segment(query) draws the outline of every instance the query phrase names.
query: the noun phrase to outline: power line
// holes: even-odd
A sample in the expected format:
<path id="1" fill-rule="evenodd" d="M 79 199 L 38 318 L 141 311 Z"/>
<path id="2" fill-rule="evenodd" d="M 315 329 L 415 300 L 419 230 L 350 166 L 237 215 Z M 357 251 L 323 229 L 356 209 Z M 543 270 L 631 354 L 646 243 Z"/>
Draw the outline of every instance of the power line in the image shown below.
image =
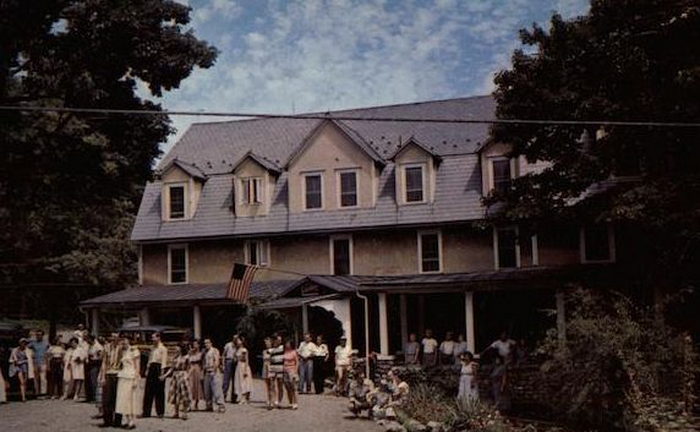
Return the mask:
<path id="1" fill-rule="evenodd" d="M 488 119 L 434 118 L 382 117 L 374 117 L 343 115 L 337 115 L 330 112 L 323 114 L 280 114 L 232 112 L 180 111 L 171 111 L 118 109 L 59 107 L 25 106 L 16 106 L 0 105 L 0 111 L 43 112 L 133 115 L 185 116 L 223 117 L 257 119 L 316 119 L 320 120 L 329 119 L 349 121 L 399 122 L 416 123 L 480 124 L 507 124 L 540 125 L 583 126 L 613 126 L 638 127 L 700 128 L 700 123 L 694 122 L 627 121 L 599 120 L 555 120 L 533 119 Z"/>

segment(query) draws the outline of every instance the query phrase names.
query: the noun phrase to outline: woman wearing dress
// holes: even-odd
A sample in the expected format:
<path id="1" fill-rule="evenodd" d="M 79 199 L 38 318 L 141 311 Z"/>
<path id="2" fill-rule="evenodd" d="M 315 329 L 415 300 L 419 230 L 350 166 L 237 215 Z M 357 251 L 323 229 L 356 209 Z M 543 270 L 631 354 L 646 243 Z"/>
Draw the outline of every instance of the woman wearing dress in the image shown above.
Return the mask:
<path id="1" fill-rule="evenodd" d="M 296 390 L 298 386 L 299 380 L 298 369 L 299 371 L 299 357 L 297 352 L 293 345 L 291 340 L 287 340 L 284 346 L 283 363 L 284 371 L 283 380 L 285 388 L 287 392 L 288 400 L 293 410 L 298 409 L 298 403 Z"/>
<path id="2" fill-rule="evenodd" d="M 47 352 L 48 370 L 47 369 L 48 381 L 48 391 L 51 399 L 57 399 L 61 397 L 63 393 L 63 372 L 64 356 L 66 355 L 66 351 L 58 336 L 56 337 L 53 344 L 49 348 Z"/>
<path id="3" fill-rule="evenodd" d="M 271 358 L 270 350 L 272 347 L 272 339 L 269 337 L 265 337 L 264 342 L 265 348 L 262 353 L 262 358 L 263 360 L 261 376 L 265 383 L 267 406 L 268 410 L 272 410 L 275 399 L 274 378 L 270 370 Z"/>
<path id="4" fill-rule="evenodd" d="M 165 374 L 161 376 L 161 380 L 165 380 L 169 376 L 173 376 L 170 386 L 168 397 L 168 402 L 174 406 L 174 414 L 173 418 L 180 418 L 183 420 L 187 420 L 187 413 L 189 412 L 191 403 L 190 396 L 189 362 L 188 347 L 184 344 L 179 347 L 179 352 L 177 356 L 173 361 L 173 365 Z"/>
<path id="5" fill-rule="evenodd" d="M 237 338 L 235 342 L 236 346 L 236 356 L 237 362 L 235 371 L 234 390 L 235 394 L 242 398 L 238 403 L 247 404 L 250 400 L 250 395 L 252 388 L 252 375 L 249 363 L 249 355 L 242 338 Z"/>
<path id="6" fill-rule="evenodd" d="M 203 379 L 203 372 L 202 368 L 203 354 L 200 349 L 200 342 L 196 339 L 192 341 L 192 347 L 188 355 L 189 365 L 189 378 L 190 382 L 189 389 L 190 387 L 192 407 L 195 411 L 199 409 L 199 404 L 200 400 L 204 400 Z"/>
<path id="7" fill-rule="evenodd" d="M 63 358 L 63 395 L 61 396 L 61 400 L 64 400 L 70 397 L 73 397 L 73 390 L 74 381 L 73 383 L 72 364 L 72 359 L 77 343 L 77 339 L 71 339 L 68 344 L 66 352 Z"/>
<path id="8" fill-rule="evenodd" d="M 478 392 L 478 387 L 477 376 L 478 364 L 474 361 L 472 352 L 466 351 L 460 355 L 461 367 L 458 396 L 459 399 L 469 401 L 473 401 L 478 400 L 479 395 Z"/>
<path id="9" fill-rule="evenodd" d="M 85 365 L 88 354 L 85 344 L 82 340 L 75 339 L 71 342 L 74 350 L 71 357 L 71 368 L 73 383 L 73 400 L 78 401 L 83 390 L 83 385 L 85 378 Z"/>
<path id="10" fill-rule="evenodd" d="M 19 342 L 19 346 L 12 350 L 9 361 L 10 365 L 10 377 L 12 377 L 16 374 L 19 380 L 21 397 L 22 402 L 26 402 L 26 392 L 29 367 L 29 360 L 27 351 L 28 339 L 22 338 Z"/>
<path id="11" fill-rule="evenodd" d="M 134 402 L 134 396 L 140 375 L 140 351 L 135 347 L 130 345 L 129 337 L 125 336 L 121 338 L 120 363 L 120 369 L 117 375 L 117 392 L 115 412 L 121 415 L 126 422 L 126 429 L 132 429 L 136 428 L 134 422 L 136 405 Z"/>

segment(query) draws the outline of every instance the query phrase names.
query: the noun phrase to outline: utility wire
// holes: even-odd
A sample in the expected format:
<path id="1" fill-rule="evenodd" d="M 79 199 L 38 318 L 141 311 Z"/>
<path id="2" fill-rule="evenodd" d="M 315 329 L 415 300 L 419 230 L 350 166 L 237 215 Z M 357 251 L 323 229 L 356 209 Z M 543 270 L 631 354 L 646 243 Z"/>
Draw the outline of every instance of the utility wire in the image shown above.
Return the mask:
<path id="1" fill-rule="evenodd" d="M 700 123 L 694 122 L 627 121 L 597 120 L 555 120 L 533 119 L 485 119 L 441 118 L 372 117 L 337 114 L 330 112 L 323 114 L 281 114 L 259 113 L 229 112 L 183 111 L 171 111 L 89 108 L 26 106 L 16 106 L 0 105 L 0 111 L 43 112 L 106 114 L 132 115 L 183 116 L 226 117 L 256 119 L 330 119 L 350 121 L 399 122 L 422 123 L 475 124 L 507 124 L 540 125 L 587 126 L 611 126 L 644 127 L 695 128 L 700 128 Z"/>

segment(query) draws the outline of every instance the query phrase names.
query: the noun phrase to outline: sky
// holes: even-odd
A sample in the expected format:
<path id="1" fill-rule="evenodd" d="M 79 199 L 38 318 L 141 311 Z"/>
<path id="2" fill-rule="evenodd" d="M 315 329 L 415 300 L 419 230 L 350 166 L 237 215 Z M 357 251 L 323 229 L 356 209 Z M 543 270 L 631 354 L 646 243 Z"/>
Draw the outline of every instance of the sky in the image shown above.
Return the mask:
<path id="1" fill-rule="evenodd" d="M 494 72 L 509 67 L 512 51 L 519 46 L 518 30 L 536 23 L 546 26 L 554 11 L 569 19 L 587 12 L 589 0 L 175 0 L 191 6 L 191 27 L 197 37 L 208 41 L 220 50 L 216 64 L 208 70 L 197 69 L 177 88 L 158 100 L 168 110 L 300 113 L 403 103 L 487 94 L 492 92 Z M 161 147 L 166 152 L 191 123 L 223 119 L 217 118 L 172 116 L 177 132 Z"/>

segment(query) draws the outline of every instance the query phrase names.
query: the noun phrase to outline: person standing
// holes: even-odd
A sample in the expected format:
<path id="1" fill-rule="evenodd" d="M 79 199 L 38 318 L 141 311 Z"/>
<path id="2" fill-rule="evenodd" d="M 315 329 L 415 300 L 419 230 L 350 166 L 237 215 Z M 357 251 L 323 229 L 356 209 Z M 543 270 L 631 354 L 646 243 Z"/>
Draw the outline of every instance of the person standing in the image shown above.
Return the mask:
<path id="1" fill-rule="evenodd" d="M 168 363 L 168 355 L 167 350 L 161 341 L 161 337 L 160 333 L 156 332 L 151 336 L 152 346 L 147 365 L 146 383 L 143 401 L 143 409 L 142 416 L 146 418 L 151 416 L 154 399 L 155 401 L 156 414 L 160 418 L 164 417 L 165 405 L 165 381 L 160 379 L 161 375 L 164 373 Z"/>
<path id="2" fill-rule="evenodd" d="M 409 339 L 405 346 L 404 351 L 405 365 L 419 365 L 420 345 L 417 341 L 417 337 L 415 333 L 409 334 Z"/>
<path id="3" fill-rule="evenodd" d="M 275 335 L 271 340 L 271 348 L 266 350 L 270 357 L 270 365 L 268 369 L 268 376 L 271 381 L 276 384 L 276 392 L 277 398 L 275 402 L 275 407 L 279 408 L 284 394 L 284 353 L 285 349 L 280 335 Z"/>
<path id="4" fill-rule="evenodd" d="M 122 352 L 120 339 L 118 333 L 112 333 L 108 342 L 104 347 L 104 351 L 98 381 L 102 388 L 102 410 L 103 420 L 102 427 L 112 427 L 120 426 L 122 419 L 121 414 L 117 414 L 115 409 L 117 397 L 118 376 L 121 366 L 121 356 Z"/>
<path id="5" fill-rule="evenodd" d="M 160 378 L 163 382 L 168 376 L 172 375 L 172 379 L 168 395 L 168 401 L 174 408 L 174 414 L 173 418 L 180 418 L 186 421 L 191 403 L 190 397 L 189 380 L 188 368 L 189 370 L 189 358 L 187 344 L 180 345 L 178 354 L 174 360 L 172 365 Z"/>
<path id="6" fill-rule="evenodd" d="M 236 338 L 236 364 L 234 386 L 234 393 L 239 397 L 238 402 L 242 404 L 247 404 L 250 400 L 250 394 L 253 386 L 252 373 L 249 362 L 249 353 L 242 338 Z"/>
<path id="7" fill-rule="evenodd" d="M 454 365 L 454 352 L 455 344 L 452 332 L 446 332 L 445 339 L 439 346 L 439 350 L 440 364 L 445 365 Z"/>
<path id="8" fill-rule="evenodd" d="M 2 368 L 0 368 L 0 404 L 6 403 L 7 401 L 6 387 L 7 385 Z"/>
<path id="9" fill-rule="evenodd" d="M 189 367 L 190 390 L 191 394 L 192 408 L 195 410 L 199 410 L 199 402 L 205 399 L 203 385 L 203 354 L 201 350 L 199 340 L 192 340 L 192 345 L 188 355 Z"/>
<path id="10" fill-rule="evenodd" d="M 352 360 L 351 362 L 352 351 L 351 347 L 347 346 L 347 340 L 345 337 L 341 337 L 338 345 L 335 349 L 335 393 L 337 397 L 345 393 L 347 385 L 347 376 L 351 367 Z"/>
<path id="11" fill-rule="evenodd" d="M 323 335 L 318 335 L 316 339 L 316 349 L 313 358 L 313 375 L 314 389 L 316 394 L 322 394 L 324 390 L 324 385 L 326 373 L 326 367 L 329 357 L 329 350 L 323 339 Z"/>
<path id="12" fill-rule="evenodd" d="M 211 339 L 205 339 L 204 342 L 205 349 L 204 354 L 204 393 L 207 407 L 207 411 L 213 411 L 213 405 L 216 404 L 220 413 L 226 412 L 223 397 L 221 365 L 221 357 L 218 349 L 214 347 Z"/>
<path id="13" fill-rule="evenodd" d="M 61 342 L 59 337 L 56 337 L 53 344 L 50 347 L 47 352 L 47 361 L 48 367 L 47 371 L 48 377 L 48 391 L 51 399 L 56 399 L 61 398 L 63 391 L 63 372 L 64 356 L 66 355 L 66 351 Z"/>
<path id="14" fill-rule="evenodd" d="M 461 363 L 461 358 L 462 354 L 468 352 L 468 347 L 467 343 L 463 334 L 458 334 L 457 340 L 455 344 L 454 351 L 454 364 L 459 366 Z"/>
<path id="15" fill-rule="evenodd" d="M 235 380 L 236 356 L 236 340 L 238 339 L 238 335 L 234 334 L 231 340 L 225 344 L 222 353 L 224 366 L 223 389 L 224 399 L 228 399 L 234 404 L 237 400 L 238 396 L 235 391 L 235 384 L 233 381 Z M 229 387 L 232 393 L 230 399 L 229 398 Z"/>
<path id="16" fill-rule="evenodd" d="M 495 350 L 502 360 L 507 361 L 511 360 L 511 354 L 513 350 L 516 345 L 516 342 L 508 337 L 508 333 L 504 331 L 500 335 L 499 339 L 493 342 L 484 352 L 487 350 Z M 484 354 L 482 351 L 482 355 Z"/>
<path id="17" fill-rule="evenodd" d="M 69 342 L 67 346 L 66 353 L 64 356 L 63 371 L 63 394 L 60 400 L 65 400 L 73 397 L 75 389 L 74 388 L 74 383 L 72 371 L 73 363 L 72 359 L 77 345 L 77 339 L 73 338 Z"/>
<path id="18" fill-rule="evenodd" d="M 29 362 L 27 350 L 28 340 L 24 338 L 19 340 L 19 345 L 12 350 L 9 360 L 10 368 L 10 378 L 17 376 L 19 381 L 21 398 L 22 402 L 26 402 L 26 392 L 29 368 Z"/>
<path id="19" fill-rule="evenodd" d="M 84 390 L 85 374 L 85 365 L 88 357 L 87 344 L 79 339 L 74 339 L 73 346 L 74 350 L 71 357 L 71 370 L 73 382 L 73 401 L 79 401 Z"/>
<path id="20" fill-rule="evenodd" d="M 425 332 L 425 336 L 421 341 L 423 357 L 423 366 L 428 367 L 434 367 L 437 363 L 437 356 L 438 344 L 437 340 L 433 338 L 432 330 L 428 328 Z"/>
<path id="21" fill-rule="evenodd" d="M 300 394 L 307 393 L 311 393 L 311 386 L 313 379 L 313 360 L 317 347 L 313 341 L 312 336 L 309 332 L 304 335 L 304 340 L 299 344 L 298 351 L 300 362 L 300 366 L 299 370 L 300 380 L 299 390 Z"/>
<path id="22" fill-rule="evenodd" d="M 128 337 L 125 336 L 121 338 L 120 361 L 120 368 L 117 374 L 118 379 L 116 397 L 115 412 L 123 417 L 126 422 L 126 429 L 135 429 L 136 404 L 134 398 L 140 375 L 140 352 L 136 347 L 131 345 Z"/>
<path id="23" fill-rule="evenodd" d="M 510 407 L 510 398 L 507 389 L 508 383 L 507 362 L 499 355 L 497 355 L 494 360 L 494 366 L 490 374 L 490 378 L 492 389 L 492 395 L 496 409 L 502 412 L 507 412 Z"/>
<path id="24" fill-rule="evenodd" d="M 298 353 L 294 348 L 292 341 L 288 340 L 285 344 L 283 357 L 284 365 L 284 372 L 283 379 L 285 388 L 287 392 L 288 400 L 293 410 L 298 408 L 297 388 L 299 380 L 298 369 L 299 371 L 299 357 Z"/>
<path id="25" fill-rule="evenodd" d="M 88 335 L 87 340 L 89 344 L 87 362 L 87 380 L 86 391 L 87 401 L 96 401 L 99 386 L 98 381 L 100 370 L 102 363 L 102 357 L 104 348 L 97 338 L 91 335 Z"/>
<path id="26" fill-rule="evenodd" d="M 264 342 L 265 348 L 262 353 L 262 365 L 261 376 L 264 381 L 265 385 L 267 405 L 268 410 L 272 409 L 275 398 L 274 379 L 270 371 L 271 359 L 270 349 L 272 348 L 272 339 L 269 337 L 265 337 Z"/>
<path id="27" fill-rule="evenodd" d="M 460 355 L 461 366 L 460 373 L 460 377 L 458 394 L 458 398 L 463 400 L 470 401 L 478 400 L 479 395 L 478 386 L 478 377 L 477 373 L 478 369 L 478 364 L 474 361 L 472 353 L 467 351 Z"/>
<path id="28" fill-rule="evenodd" d="M 37 396 L 44 396 L 48 393 L 47 389 L 48 385 L 47 380 L 47 359 L 46 359 L 49 343 L 44 338 L 44 332 L 41 330 L 36 330 L 34 339 L 27 345 L 34 352 L 34 374 L 35 378 L 34 383 Z"/>

